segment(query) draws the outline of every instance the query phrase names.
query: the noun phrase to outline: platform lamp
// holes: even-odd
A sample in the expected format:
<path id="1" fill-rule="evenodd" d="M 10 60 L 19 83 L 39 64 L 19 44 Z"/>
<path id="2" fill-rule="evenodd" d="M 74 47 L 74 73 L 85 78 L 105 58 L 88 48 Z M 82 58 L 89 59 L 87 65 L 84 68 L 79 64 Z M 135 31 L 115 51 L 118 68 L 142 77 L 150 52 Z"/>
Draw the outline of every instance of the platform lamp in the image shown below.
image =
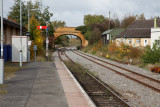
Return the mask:
<path id="1" fill-rule="evenodd" d="M 22 62 L 23 64 L 22 60 L 23 62 L 22 55 L 23 55 L 22 50 L 22 0 L 20 0 L 20 67 L 22 67 Z"/>
<path id="2" fill-rule="evenodd" d="M 4 82 L 4 64 L 3 51 L 3 0 L 1 0 L 1 7 L 0 5 L 1 9 L 1 49 L 0 62 L 0 84 L 3 84 Z"/>

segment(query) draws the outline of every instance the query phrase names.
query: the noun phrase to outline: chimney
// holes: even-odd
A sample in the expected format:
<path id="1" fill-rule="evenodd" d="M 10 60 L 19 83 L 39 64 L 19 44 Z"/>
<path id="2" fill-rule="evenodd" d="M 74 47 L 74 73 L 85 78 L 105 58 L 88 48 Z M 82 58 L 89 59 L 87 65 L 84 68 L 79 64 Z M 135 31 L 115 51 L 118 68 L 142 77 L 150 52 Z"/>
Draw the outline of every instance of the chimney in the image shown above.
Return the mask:
<path id="1" fill-rule="evenodd" d="M 154 28 L 157 28 L 157 25 L 156 18 L 155 16 L 154 23 Z"/>

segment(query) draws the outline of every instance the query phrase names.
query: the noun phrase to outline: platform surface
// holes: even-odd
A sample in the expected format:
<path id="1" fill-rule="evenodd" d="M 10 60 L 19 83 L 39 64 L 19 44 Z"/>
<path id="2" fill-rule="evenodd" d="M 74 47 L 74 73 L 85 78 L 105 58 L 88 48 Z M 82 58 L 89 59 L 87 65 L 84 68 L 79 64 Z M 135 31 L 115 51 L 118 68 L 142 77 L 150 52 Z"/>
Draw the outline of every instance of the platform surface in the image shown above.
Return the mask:
<path id="1" fill-rule="evenodd" d="M 66 69 L 61 62 L 57 61 L 55 62 L 57 69 L 57 70 L 59 74 L 63 87 L 65 94 L 69 107 L 89 107 L 89 103 L 88 102 L 85 98 L 82 92 L 78 86 L 74 81 L 73 79 Z"/>
<path id="2" fill-rule="evenodd" d="M 10 80 L 6 81 L 5 82 L 5 83 L 7 86 L 6 90 L 8 91 L 7 94 L 0 97 L 0 107 L 68 107 L 68 105 L 63 88 L 61 81 L 57 72 L 57 70 L 54 63 L 52 62 L 36 62 L 38 63 L 33 63 L 27 64 L 24 68 L 20 70 L 15 73 L 15 77 Z"/>

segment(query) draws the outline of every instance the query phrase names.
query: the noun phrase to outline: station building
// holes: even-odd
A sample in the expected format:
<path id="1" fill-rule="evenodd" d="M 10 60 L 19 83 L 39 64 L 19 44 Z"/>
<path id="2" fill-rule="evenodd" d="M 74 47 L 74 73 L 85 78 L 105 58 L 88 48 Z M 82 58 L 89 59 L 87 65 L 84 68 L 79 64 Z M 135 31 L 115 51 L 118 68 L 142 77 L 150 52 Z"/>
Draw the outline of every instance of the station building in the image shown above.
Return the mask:
<path id="1" fill-rule="evenodd" d="M 10 44 L 11 46 L 12 42 L 11 44 L 12 40 L 11 40 L 13 35 L 20 35 L 20 25 L 19 24 L 9 20 L 5 18 L 3 18 L 3 24 L 4 22 L 3 29 L 4 39 L 3 37 L 4 41 L 5 46 L 6 45 Z M 23 31 L 25 31 L 25 29 L 23 26 Z M 0 20 L 1 22 L 1 18 L 0 16 Z M 0 29 L 0 33 L 1 35 L 1 31 Z M 1 30 L 1 25 L 0 28 Z"/>

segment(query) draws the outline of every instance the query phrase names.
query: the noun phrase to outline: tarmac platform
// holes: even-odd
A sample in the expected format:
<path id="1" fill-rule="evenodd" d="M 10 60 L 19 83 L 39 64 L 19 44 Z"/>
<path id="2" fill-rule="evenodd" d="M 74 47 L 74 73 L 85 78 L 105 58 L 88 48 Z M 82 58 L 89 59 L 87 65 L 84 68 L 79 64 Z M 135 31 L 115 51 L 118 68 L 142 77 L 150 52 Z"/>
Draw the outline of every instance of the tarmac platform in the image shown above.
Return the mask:
<path id="1" fill-rule="evenodd" d="M 7 86 L 6 91 L 7 89 L 7 94 L 3 95 L 0 99 L 0 107 L 89 107 L 94 106 L 94 105 L 83 90 L 79 85 L 74 78 L 61 61 L 57 60 L 54 61 L 56 62 L 36 62 L 27 64 L 24 68 L 20 70 L 15 73 L 15 77 L 9 80 L 5 81 L 5 83 Z"/>

